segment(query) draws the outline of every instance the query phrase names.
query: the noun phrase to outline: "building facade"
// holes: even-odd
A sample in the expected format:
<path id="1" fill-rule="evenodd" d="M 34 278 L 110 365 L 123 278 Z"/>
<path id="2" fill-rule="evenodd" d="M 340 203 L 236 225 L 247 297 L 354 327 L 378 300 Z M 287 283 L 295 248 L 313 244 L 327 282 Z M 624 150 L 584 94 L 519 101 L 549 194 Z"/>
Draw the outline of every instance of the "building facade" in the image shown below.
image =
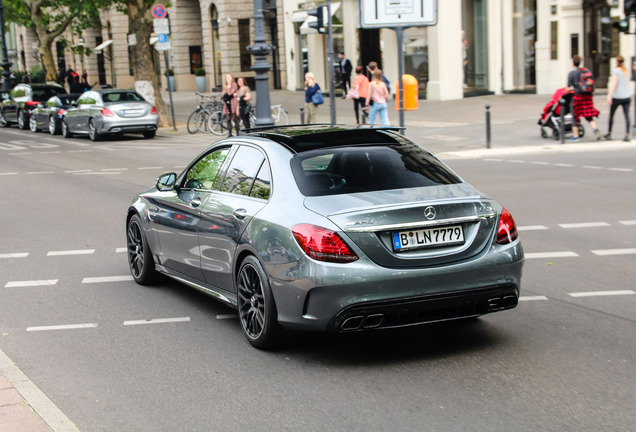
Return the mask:
<path id="1" fill-rule="evenodd" d="M 573 54 L 581 54 L 585 65 L 596 75 L 598 87 L 605 87 L 616 56 L 620 54 L 629 60 L 634 52 L 634 36 L 619 33 L 611 24 L 623 17 L 623 0 L 436 0 L 437 24 L 429 27 L 411 27 L 404 30 L 403 53 L 403 71 L 417 78 L 421 97 L 436 100 L 450 100 L 477 95 L 516 92 L 550 94 L 565 85 Z M 173 70 L 177 91 L 196 90 L 195 71 L 202 66 L 206 71 L 207 89 L 220 89 L 225 73 L 246 77 L 253 89 L 252 57 L 247 49 L 254 41 L 254 3 L 250 0 L 172 0 L 168 9 L 170 32 L 169 68 Z M 269 83 L 272 89 L 303 90 L 305 71 L 313 72 L 322 88 L 328 89 L 328 38 L 309 27 L 308 9 L 324 4 L 324 0 L 263 0 L 266 40 L 274 48 L 268 59 L 272 67 Z M 129 34 L 127 17 L 113 8 L 102 12 L 99 22 L 79 38 L 67 35 L 69 43 L 56 45 L 59 67 L 88 70 L 89 81 L 121 87 L 135 87 L 130 58 L 134 36 Z M 360 4 L 368 0 L 331 1 L 334 63 L 338 64 L 338 53 L 344 53 L 354 66 L 376 61 L 395 88 L 398 72 L 398 51 L 396 30 L 388 28 L 361 28 L 360 23 Z M 20 28 L 16 35 L 18 51 L 23 53 L 25 69 L 38 63 L 35 34 L 31 29 Z M 155 52 L 154 66 L 157 73 L 165 76 L 163 54 Z M 91 49 L 88 56 L 79 46 Z"/>

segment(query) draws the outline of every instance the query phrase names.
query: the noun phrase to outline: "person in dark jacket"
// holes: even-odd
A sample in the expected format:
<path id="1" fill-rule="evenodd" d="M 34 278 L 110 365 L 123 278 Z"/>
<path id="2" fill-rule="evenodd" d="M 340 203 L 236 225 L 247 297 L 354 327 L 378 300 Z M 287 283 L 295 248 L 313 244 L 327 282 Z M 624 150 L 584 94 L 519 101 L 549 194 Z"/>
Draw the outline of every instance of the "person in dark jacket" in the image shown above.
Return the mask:
<path id="1" fill-rule="evenodd" d="M 344 53 L 340 53 L 340 68 L 343 85 L 344 92 L 345 98 L 348 90 L 351 86 L 351 82 L 352 66 L 351 62 L 346 58 Z"/>

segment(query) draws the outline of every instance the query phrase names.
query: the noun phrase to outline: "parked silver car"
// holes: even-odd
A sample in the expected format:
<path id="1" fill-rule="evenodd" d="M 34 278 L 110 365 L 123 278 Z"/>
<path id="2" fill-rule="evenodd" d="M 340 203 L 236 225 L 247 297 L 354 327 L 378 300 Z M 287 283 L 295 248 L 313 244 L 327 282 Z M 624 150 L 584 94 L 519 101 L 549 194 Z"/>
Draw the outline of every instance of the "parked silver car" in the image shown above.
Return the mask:
<path id="1" fill-rule="evenodd" d="M 66 110 L 63 117 L 61 127 L 63 136 L 68 138 L 75 134 L 86 134 L 95 142 L 105 135 L 129 133 L 142 133 L 145 138 L 154 138 L 158 125 L 158 116 L 157 109 L 149 103 L 139 94 L 133 90 L 110 89 L 104 90 L 87 91 L 80 96 L 70 109 Z"/>
<path id="2" fill-rule="evenodd" d="M 411 326 L 425 323 L 468 318 L 516 307 L 518 302 L 524 256 L 512 214 L 489 197 L 472 188 L 434 156 L 391 128 L 313 126 L 276 127 L 218 141 L 194 159 L 181 174 L 167 173 L 158 178 L 155 187 L 135 197 L 126 214 L 128 261 L 133 278 L 140 284 L 152 283 L 157 271 L 200 290 L 237 309 L 244 334 L 253 346 L 266 349 L 284 342 L 289 330 L 348 332 Z"/>

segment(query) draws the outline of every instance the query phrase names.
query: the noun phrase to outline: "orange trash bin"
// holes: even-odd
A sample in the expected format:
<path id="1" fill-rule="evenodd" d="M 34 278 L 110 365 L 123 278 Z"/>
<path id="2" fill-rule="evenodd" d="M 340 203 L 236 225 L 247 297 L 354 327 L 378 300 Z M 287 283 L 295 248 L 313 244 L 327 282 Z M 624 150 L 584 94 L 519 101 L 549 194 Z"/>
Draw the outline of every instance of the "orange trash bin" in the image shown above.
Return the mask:
<path id="1" fill-rule="evenodd" d="M 404 92 L 405 95 L 404 100 L 404 110 L 418 110 L 418 83 L 416 78 L 413 75 L 407 74 L 402 75 L 402 79 L 405 91 Z M 396 86 L 397 89 L 396 94 L 396 109 L 400 110 L 400 105 L 401 90 L 399 86 L 401 84 L 398 82 Z"/>

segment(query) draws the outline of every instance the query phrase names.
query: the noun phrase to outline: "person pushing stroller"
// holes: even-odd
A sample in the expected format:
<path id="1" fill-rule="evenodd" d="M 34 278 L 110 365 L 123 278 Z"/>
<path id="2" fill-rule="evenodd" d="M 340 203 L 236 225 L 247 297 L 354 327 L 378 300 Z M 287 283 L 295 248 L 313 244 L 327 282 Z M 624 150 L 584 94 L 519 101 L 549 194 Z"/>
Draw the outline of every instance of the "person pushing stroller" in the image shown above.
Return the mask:
<path id="1" fill-rule="evenodd" d="M 579 132 L 580 117 L 585 118 L 593 129 L 596 136 L 597 140 L 601 140 L 601 134 L 594 119 L 599 116 L 599 112 L 594 106 L 593 102 L 594 78 L 589 70 L 580 67 L 581 59 L 580 55 L 575 55 L 572 59 L 575 69 L 569 72 L 567 88 L 574 91 L 574 95 L 572 101 L 572 112 L 574 117 L 574 121 L 572 127 L 573 136 L 569 138 L 569 142 L 576 142 L 580 141 Z"/>

